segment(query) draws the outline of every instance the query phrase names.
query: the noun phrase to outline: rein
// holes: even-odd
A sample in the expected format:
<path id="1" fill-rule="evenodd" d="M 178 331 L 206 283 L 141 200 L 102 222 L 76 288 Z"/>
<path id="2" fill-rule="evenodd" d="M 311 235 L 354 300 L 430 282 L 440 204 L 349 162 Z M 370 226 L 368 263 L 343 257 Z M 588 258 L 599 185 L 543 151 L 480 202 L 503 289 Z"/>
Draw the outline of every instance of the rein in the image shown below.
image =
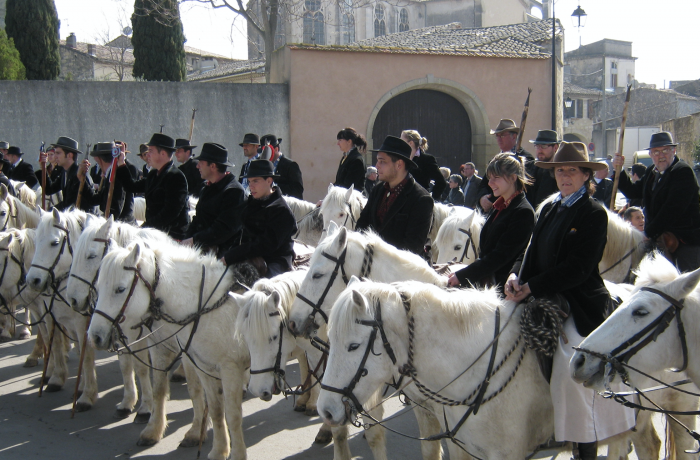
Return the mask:
<path id="1" fill-rule="evenodd" d="M 459 260 L 459 264 L 463 262 L 467 254 L 469 247 L 471 247 L 474 253 L 475 259 L 478 259 L 478 255 L 476 247 L 471 233 L 469 229 L 458 228 L 458 231 L 463 233 L 467 235 L 467 239 L 465 243 L 463 252 Z"/>
<path id="2" fill-rule="evenodd" d="M 54 290 L 56 290 L 56 286 L 61 283 L 56 283 L 56 277 L 54 271 L 55 267 L 57 266 L 60 259 L 66 246 L 68 247 L 69 254 L 73 257 L 73 251 L 72 246 L 70 240 L 70 235 L 68 229 L 59 225 L 54 224 L 53 227 L 58 229 L 64 232 L 64 237 L 62 241 L 60 249 L 53 263 L 49 268 L 36 264 L 31 264 L 31 267 L 37 268 L 43 270 L 47 272 L 51 278 L 51 284 L 54 285 Z"/>
<path id="3" fill-rule="evenodd" d="M 644 245 L 644 242 L 640 242 L 639 244 L 635 246 L 631 249 L 612 265 L 601 272 L 600 273 L 601 276 L 606 273 L 610 271 L 621 263 L 628 258 L 630 258 L 630 266 L 626 276 L 625 277 L 625 283 L 630 277 L 630 275 L 633 269 L 631 256 L 636 252 L 640 245 Z"/>
<path id="4" fill-rule="evenodd" d="M 283 385 L 277 385 L 278 381 L 280 382 L 285 381 L 285 371 L 281 368 L 283 339 L 284 331 L 284 323 L 280 320 L 278 344 L 278 349 L 274 364 L 272 367 L 256 370 L 250 369 L 250 374 L 252 375 L 272 372 L 276 380 L 275 384 L 281 389 Z M 268 314 L 270 317 L 277 316 L 281 316 L 279 310 Z"/>
<path id="5" fill-rule="evenodd" d="M 88 302 L 91 295 L 96 295 L 96 287 L 95 285 L 99 276 L 100 270 L 100 266 L 99 265 L 91 282 L 75 274 L 71 270 L 70 277 L 74 278 L 88 285 L 89 292 L 87 302 Z M 94 238 L 93 241 L 103 243 L 104 247 L 101 260 L 104 260 L 109 248 L 109 239 L 98 238 Z"/>

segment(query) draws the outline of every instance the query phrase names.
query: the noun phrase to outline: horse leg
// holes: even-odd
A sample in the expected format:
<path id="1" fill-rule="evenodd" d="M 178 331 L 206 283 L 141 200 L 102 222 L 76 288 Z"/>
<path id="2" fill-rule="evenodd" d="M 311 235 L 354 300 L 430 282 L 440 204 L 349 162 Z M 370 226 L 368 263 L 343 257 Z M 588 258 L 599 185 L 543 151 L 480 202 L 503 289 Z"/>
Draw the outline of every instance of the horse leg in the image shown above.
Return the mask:
<path id="1" fill-rule="evenodd" d="M 137 413 L 134 419 L 134 424 L 142 424 L 147 423 L 150 418 L 151 413 L 154 404 L 153 399 L 153 391 L 150 373 L 150 369 L 147 365 L 150 361 L 148 350 L 145 349 L 134 352 L 138 357 L 131 357 L 134 369 L 139 381 L 141 392 L 141 403 L 138 408 Z"/>
<path id="2" fill-rule="evenodd" d="M 56 392 L 62 389 L 68 376 L 67 355 L 66 349 L 68 346 L 69 339 L 62 332 L 60 324 L 56 323 L 53 342 L 47 370 L 47 375 L 51 375 L 50 376 L 45 392 Z M 53 319 L 49 319 L 49 324 L 53 324 Z"/>
<path id="3" fill-rule="evenodd" d="M 193 405 L 193 419 L 191 427 L 185 435 L 179 446 L 182 447 L 194 447 L 199 445 L 202 423 L 208 423 L 208 419 L 204 419 L 205 398 L 203 388 L 201 382 L 194 366 L 189 359 L 183 359 L 182 363 L 182 367 L 187 379 L 187 389 Z M 203 437 L 206 439 L 206 429 Z"/>
<path id="4" fill-rule="evenodd" d="M 636 426 L 634 431 L 624 433 L 618 436 L 626 435 L 633 443 L 636 455 L 639 460 L 654 460 L 660 458 L 661 441 L 652 423 L 652 412 L 642 410 L 637 412 Z M 608 445 L 608 459 L 615 460 L 619 458 L 627 459 L 627 450 L 619 452 L 617 457 L 611 456 L 611 454 L 615 454 Z"/>
<path id="5" fill-rule="evenodd" d="M 375 425 L 365 431 L 366 438 L 375 460 L 387 460 L 386 449 L 386 430 L 380 425 Z M 382 420 L 384 410 L 383 406 L 379 404 L 368 412 L 375 420 Z M 369 404 L 371 406 L 375 406 L 375 403 L 379 401 L 382 393 L 378 393 L 374 396 L 380 396 L 375 399 L 374 397 L 370 399 Z M 365 422 L 371 422 L 371 420 L 365 420 Z"/>
<path id="6" fill-rule="evenodd" d="M 349 430 L 347 425 L 343 425 L 338 427 L 330 427 L 324 423 L 319 432 L 319 436 L 324 430 L 331 432 L 334 443 L 334 455 L 333 460 L 351 460 L 351 454 L 348 441 L 348 432 Z"/>
<path id="7" fill-rule="evenodd" d="M 226 397 L 225 392 L 231 392 L 227 388 L 229 382 L 221 375 L 222 380 L 218 381 L 203 372 L 197 371 L 197 374 L 201 382 L 205 392 L 209 415 L 211 418 L 214 434 L 213 435 L 213 446 L 208 456 L 209 460 L 224 460 L 228 459 L 231 452 L 231 444 L 226 424 L 224 407 L 226 403 Z M 242 401 L 242 388 L 237 384 L 236 393 L 238 398 Z M 237 460 L 242 457 L 231 456 L 232 460 Z M 245 445 L 243 451 L 243 458 L 245 458 Z"/>
<path id="8" fill-rule="evenodd" d="M 83 323 L 82 319 L 79 319 L 81 325 L 76 332 L 79 336 L 79 343 L 80 349 L 85 348 L 83 367 L 83 373 L 81 381 L 81 389 L 82 393 L 76 403 L 76 411 L 79 412 L 90 410 L 99 397 L 95 361 L 95 349 L 87 339 L 86 332 L 87 320 Z"/>
<path id="9" fill-rule="evenodd" d="M 182 363 L 179 363 L 175 368 L 172 373 L 170 377 L 170 382 L 177 383 L 185 382 L 186 380 L 186 372 L 184 371 Z"/>
<path id="10" fill-rule="evenodd" d="M 419 427 L 420 437 L 424 438 L 431 435 L 435 435 L 440 433 L 440 424 L 438 419 L 433 413 L 418 405 L 414 409 L 415 414 Z M 440 441 L 421 441 L 421 449 L 424 460 L 442 460 L 442 446 Z"/>
<path id="11" fill-rule="evenodd" d="M 124 387 L 123 392 L 123 399 L 117 406 L 114 418 L 123 419 L 131 414 L 138 398 L 134 373 L 134 364 L 132 356 L 127 354 L 119 354 L 118 359 Z"/>
<path id="12" fill-rule="evenodd" d="M 12 320 L 10 314 L 2 314 L 0 324 L 0 343 L 5 342 L 11 341 L 14 335 L 14 331 L 12 327 L 11 328 Z M 15 314 L 14 307 L 9 307 L 12 314 Z"/>
<path id="13" fill-rule="evenodd" d="M 225 415 L 230 435 L 232 451 L 231 456 L 231 460 L 245 460 L 247 457 L 242 425 L 243 418 L 242 411 L 243 386 L 245 381 L 245 370 L 240 363 L 234 362 L 227 366 L 222 367 L 221 377 L 224 393 Z"/>
<path id="14" fill-rule="evenodd" d="M 310 416 L 318 415 L 315 404 L 311 407 L 309 407 L 309 402 L 310 396 L 309 392 L 306 392 L 296 399 L 294 410 L 298 412 L 305 412 L 305 415 Z M 309 367 L 305 352 L 298 347 L 293 351 L 292 356 L 298 360 L 300 372 L 300 377 L 302 384 L 306 381 L 309 371 Z M 302 387 L 302 390 L 307 389 Z"/>
<path id="15" fill-rule="evenodd" d="M 30 310 L 26 307 L 24 307 L 24 319 L 25 317 L 24 324 L 18 324 L 17 327 L 18 335 L 18 339 L 23 340 L 29 339 L 31 336 L 31 327 L 26 325 L 31 323 L 31 314 Z"/>
<path id="16" fill-rule="evenodd" d="M 35 343 L 32 351 L 27 358 L 23 367 L 36 367 L 40 358 L 44 357 L 44 350 L 45 344 L 43 339 L 44 335 L 43 329 L 45 329 L 45 324 L 41 323 L 43 324 L 38 325 Z"/>
<path id="17" fill-rule="evenodd" d="M 672 438 L 669 443 L 668 450 L 675 446 L 675 458 L 680 459 L 697 459 L 697 455 L 693 456 L 684 452 L 687 450 L 696 450 L 697 444 L 691 436 L 686 433 L 685 429 L 667 417 L 666 418 L 666 423 L 670 428 Z M 669 390 L 660 390 L 665 393 L 662 407 L 677 411 L 697 411 L 700 406 L 700 399 L 692 396 L 668 389 Z M 677 415 L 676 418 L 691 430 L 695 430 L 697 423 L 697 417 L 693 415 Z M 669 458 L 673 458 L 673 452 L 669 452 Z M 694 388 L 689 391 L 696 391 Z"/>
<path id="18" fill-rule="evenodd" d="M 170 365 L 176 355 L 162 346 L 154 346 L 149 349 L 152 364 L 154 368 L 153 373 L 153 409 L 147 425 L 141 433 L 136 445 L 143 446 L 150 446 L 155 444 L 161 440 L 167 427 L 166 408 L 166 402 L 169 397 L 169 385 L 167 372 L 157 369 L 164 369 Z"/>

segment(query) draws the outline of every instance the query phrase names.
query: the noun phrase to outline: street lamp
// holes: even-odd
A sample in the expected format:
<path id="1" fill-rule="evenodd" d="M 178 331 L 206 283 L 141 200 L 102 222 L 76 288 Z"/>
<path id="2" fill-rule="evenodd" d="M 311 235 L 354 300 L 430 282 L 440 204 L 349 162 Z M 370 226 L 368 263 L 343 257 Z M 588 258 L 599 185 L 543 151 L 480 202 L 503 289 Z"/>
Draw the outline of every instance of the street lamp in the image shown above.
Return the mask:
<path id="1" fill-rule="evenodd" d="M 586 22 L 587 16 L 586 12 L 581 8 L 579 4 L 575 11 L 572 14 L 572 22 L 574 26 L 579 28 L 584 27 Z"/>

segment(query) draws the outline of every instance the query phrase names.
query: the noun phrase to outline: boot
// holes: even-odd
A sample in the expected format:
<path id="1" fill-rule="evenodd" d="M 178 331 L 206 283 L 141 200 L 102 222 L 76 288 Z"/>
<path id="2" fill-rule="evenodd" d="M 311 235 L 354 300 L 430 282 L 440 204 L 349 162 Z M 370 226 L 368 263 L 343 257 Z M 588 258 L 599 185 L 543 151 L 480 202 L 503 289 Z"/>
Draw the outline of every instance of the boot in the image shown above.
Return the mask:
<path id="1" fill-rule="evenodd" d="M 597 460 L 597 441 L 593 442 L 587 443 L 578 443 L 578 458 L 581 460 Z"/>

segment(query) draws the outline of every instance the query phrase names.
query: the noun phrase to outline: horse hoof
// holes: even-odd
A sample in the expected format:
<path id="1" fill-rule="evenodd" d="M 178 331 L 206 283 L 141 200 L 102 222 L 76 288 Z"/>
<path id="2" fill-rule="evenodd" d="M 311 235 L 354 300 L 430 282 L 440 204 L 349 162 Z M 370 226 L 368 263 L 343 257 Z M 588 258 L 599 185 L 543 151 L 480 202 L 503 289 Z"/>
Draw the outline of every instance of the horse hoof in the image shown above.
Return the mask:
<path id="1" fill-rule="evenodd" d="M 92 404 L 80 402 L 76 403 L 76 412 L 84 412 L 88 411 L 92 408 Z"/>
<path id="2" fill-rule="evenodd" d="M 128 409 L 117 409 L 114 414 L 114 418 L 119 419 L 123 419 L 128 417 L 132 412 L 132 410 Z"/>
<path id="3" fill-rule="evenodd" d="M 26 340 L 30 338 L 31 336 L 31 332 L 27 330 L 23 330 L 20 334 L 19 333 L 18 340 Z"/>
<path id="4" fill-rule="evenodd" d="M 306 410 L 306 406 L 304 405 L 297 405 L 299 406 L 294 406 L 293 410 L 296 412 L 305 412 Z"/>
<path id="5" fill-rule="evenodd" d="M 174 374 L 173 374 L 170 379 L 170 382 L 175 383 L 179 383 L 186 382 L 186 378 L 184 375 Z"/>
<path id="6" fill-rule="evenodd" d="M 76 400 L 80 398 L 81 397 L 83 392 L 82 391 L 78 391 L 75 398 Z M 73 398 L 71 395 L 71 400 L 73 400 Z"/>
<path id="7" fill-rule="evenodd" d="M 151 413 L 137 413 L 134 419 L 133 423 L 136 424 L 147 424 L 149 421 Z"/>
<path id="8" fill-rule="evenodd" d="M 180 442 L 179 447 L 184 448 L 198 447 L 199 443 L 199 439 L 193 438 L 185 438 Z"/>
<path id="9" fill-rule="evenodd" d="M 136 444 L 139 446 L 146 447 L 155 445 L 158 441 L 153 439 L 141 438 L 140 437 Z"/>
<path id="10" fill-rule="evenodd" d="M 62 390 L 62 386 L 55 384 L 48 384 L 45 389 L 44 391 L 48 393 L 57 392 L 61 390 Z"/>
<path id="11" fill-rule="evenodd" d="M 308 416 L 317 416 L 319 415 L 317 409 L 315 409 L 307 408 L 305 411 L 305 415 Z"/>
<path id="12" fill-rule="evenodd" d="M 11 337 L 1 336 L 0 337 L 0 343 L 5 343 L 11 341 L 12 339 Z"/>
<path id="13" fill-rule="evenodd" d="M 329 431 L 325 431 L 321 430 L 316 436 L 314 442 L 318 444 L 325 444 L 323 445 L 330 443 L 332 439 L 332 433 L 329 429 Z"/>
<path id="14" fill-rule="evenodd" d="M 27 368 L 34 367 L 38 366 L 38 359 L 34 358 L 27 358 L 27 359 L 24 364 L 23 367 Z"/>

